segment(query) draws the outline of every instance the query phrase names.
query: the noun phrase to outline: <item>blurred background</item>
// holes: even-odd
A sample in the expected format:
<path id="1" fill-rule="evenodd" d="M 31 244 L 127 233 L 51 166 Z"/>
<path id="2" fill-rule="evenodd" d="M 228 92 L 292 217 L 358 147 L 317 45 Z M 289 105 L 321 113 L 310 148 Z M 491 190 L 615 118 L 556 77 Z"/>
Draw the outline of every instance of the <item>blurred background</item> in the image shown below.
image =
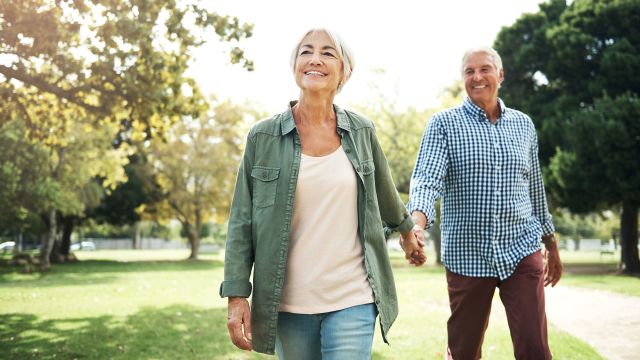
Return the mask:
<path id="1" fill-rule="evenodd" d="M 460 59 L 466 48 L 490 44 L 501 54 L 506 76 L 499 95 L 508 106 L 530 114 L 537 128 L 544 179 L 561 249 L 567 258 L 596 264 L 596 273 L 631 282 L 619 287 L 639 289 L 638 229 L 640 193 L 640 0 L 465 1 L 427 2 L 404 1 L 302 1 L 91 0 L 0 0 L 0 245 L 2 285 L 25 281 L 45 281 L 41 272 L 96 271 L 94 260 L 134 261 L 164 258 L 146 250 L 164 250 L 168 260 L 199 259 L 219 271 L 234 180 L 249 127 L 260 119 L 282 111 L 299 95 L 288 63 L 292 48 L 305 31 L 317 25 L 335 29 L 353 49 L 357 60 L 352 78 L 335 100 L 340 105 L 362 113 L 374 122 L 399 191 L 407 198 L 411 174 L 424 128 L 435 112 L 459 104 L 465 95 L 460 80 Z M 440 239 L 437 225 L 429 234 L 430 262 L 438 263 Z M 19 304 L 22 294 L 0 300 Z M 388 247 L 397 248 L 396 239 L 391 238 Z"/>

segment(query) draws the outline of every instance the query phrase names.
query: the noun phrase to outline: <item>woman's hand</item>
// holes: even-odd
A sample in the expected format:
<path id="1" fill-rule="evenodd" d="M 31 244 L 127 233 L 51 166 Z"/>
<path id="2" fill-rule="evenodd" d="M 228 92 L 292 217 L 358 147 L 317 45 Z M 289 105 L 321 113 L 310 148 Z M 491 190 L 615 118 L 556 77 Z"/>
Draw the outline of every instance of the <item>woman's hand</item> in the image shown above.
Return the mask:
<path id="1" fill-rule="evenodd" d="M 250 308 L 247 298 L 240 297 L 228 297 L 228 309 L 227 326 L 230 337 L 234 345 L 243 350 L 252 351 L 251 321 Z"/>
<path id="2" fill-rule="evenodd" d="M 425 246 L 423 230 L 419 225 L 415 225 L 413 229 L 410 231 L 400 234 L 400 247 L 404 250 L 405 254 L 405 258 L 412 264 L 416 266 L 420 266 L 424 264 L 427 260 L 426 255 L 424 251 L 424 246 Z"/>

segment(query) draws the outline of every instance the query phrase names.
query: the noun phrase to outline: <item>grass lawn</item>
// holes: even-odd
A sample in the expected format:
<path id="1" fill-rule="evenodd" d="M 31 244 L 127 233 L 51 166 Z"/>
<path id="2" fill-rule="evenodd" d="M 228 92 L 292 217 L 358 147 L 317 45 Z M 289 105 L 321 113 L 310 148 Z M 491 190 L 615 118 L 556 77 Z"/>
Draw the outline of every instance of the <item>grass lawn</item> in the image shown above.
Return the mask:
<path id="1" fill-rule="evenodd" d="M 575 252 L 561 251 L 560 255 L 564 265 L 565 271 L 560 284 L 567 286 L 572 286 L 609 291 L 631 296 L 635 296 L 640 297 L 640 277 L 634 277 L 619 274 L 618 267 L 620 259 L 620 254 L 618 250 L 613 254 L 602 254 L 598 251 L 581 251 Z"/>
<path id="2" fill-rule="evenodd" d="M 15 359 L 267 359 L 271 357 L 236 350 L 228 339 L 226 328 L 226 299 L 219 298 L 218 289 L 223 273 L 222 254 L 203 254 L 201 261 L 181 261 L 188 256 L 188 251 L 139 251 L 108 251 L 78 252 L 78 257 L 82 262 L 54 265 L 51 272 L 44 274 L 21 274 L 18 267 L 0 266 L 0 358 Z M 430 265 L 417 269 L 406 265 L 399 252 L 392 255 L 400 303 L 400 316 L 390 332 L 391 347 L 384 344 L 377 330 L 372 359 L 442 359 L 446 338 L 446 322 L 449 312 L 443 268 Z M 483 349 L 484 359 L 512 359 L 512 347 L 502 307 L 497 297 Z M 550 327 L 550 345 L 557 359 L 603 359 L 590 346 L 566 333 Z M 584 286 L 589 280 L 574 280 L 578 275 L 568 274 L 562 281 Z"/>

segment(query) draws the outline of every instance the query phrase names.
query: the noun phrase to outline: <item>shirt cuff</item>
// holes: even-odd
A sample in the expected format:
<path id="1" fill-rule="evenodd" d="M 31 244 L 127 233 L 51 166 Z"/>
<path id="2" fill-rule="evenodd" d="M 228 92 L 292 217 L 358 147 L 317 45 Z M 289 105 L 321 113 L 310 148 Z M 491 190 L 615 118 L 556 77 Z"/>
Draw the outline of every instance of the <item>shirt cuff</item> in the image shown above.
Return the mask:
<path id="1" fill-rule="evenodd" d="M 403 220 L 400 224 L 393 228 L 393 230 L 402 233 L 407 232 L 412 230 L 414 223 L 410 215 L 407 214 Z"/>
<path id="2" fill-rule="evenodd" d="M 408 209 L 410 214 L 411 214 L 415 211 L 421 212 L 426 216 L 427 220 L 427 222 L 425 226 L 425 229 L 429 229 L 435 222 L 435 217 L 436 213 L 435 211 L 435 207 L 431 207 L 430 209 L 426 209 L 418 206 L 415 206 Z"/>
<path id="3" fill-rule="evenodd" d="M 553 234 L 555 231 L 554 224 L 549 221 L 546 222 L 542 224 L 542 234 L 544 235 Z"/>
<path id="4" fill-rule="evenodd" d="M 252 286 L 250 282 L 245 280 L 229 280 L 227 281 L 223 281 L 220 286 L 219 293 L 221 297 L 230 297 L 234 296 L 241 297 L 249 297 L 252 290 Z"/>

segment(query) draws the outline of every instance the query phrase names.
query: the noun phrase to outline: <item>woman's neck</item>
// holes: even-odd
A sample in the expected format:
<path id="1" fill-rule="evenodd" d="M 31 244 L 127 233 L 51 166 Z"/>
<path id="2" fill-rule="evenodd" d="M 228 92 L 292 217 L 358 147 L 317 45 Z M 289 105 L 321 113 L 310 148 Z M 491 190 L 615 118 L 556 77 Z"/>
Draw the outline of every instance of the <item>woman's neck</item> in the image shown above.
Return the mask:
<path id="1" fill-rule="evenodd" d="M 293 107 L 294 117 L 297 121 L 296 122 L 306 125 L 319 125 L 328 122 L 335 122 L 335 113 L 333 107 L 333 97 L 320 97 L 301 94 L 299 102 Z"/>

